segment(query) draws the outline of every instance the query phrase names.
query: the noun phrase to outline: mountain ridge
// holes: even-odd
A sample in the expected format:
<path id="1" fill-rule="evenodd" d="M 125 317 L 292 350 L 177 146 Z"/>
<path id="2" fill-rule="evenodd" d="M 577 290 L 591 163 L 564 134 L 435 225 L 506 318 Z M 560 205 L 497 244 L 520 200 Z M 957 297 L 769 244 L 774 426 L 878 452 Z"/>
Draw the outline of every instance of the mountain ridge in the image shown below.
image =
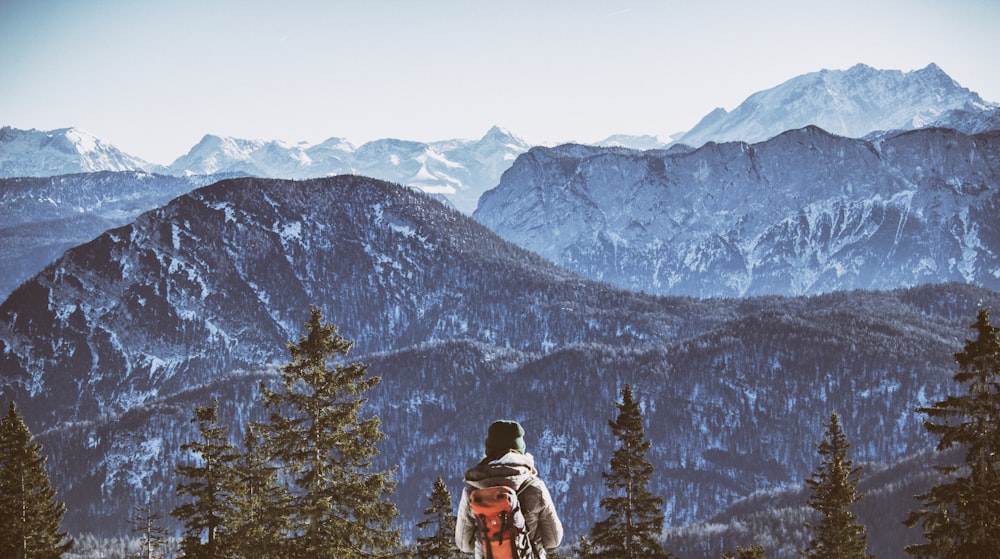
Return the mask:
<path id="1" fill-rule="evenodd" d="M 731 112 L 717 107 L 690 130 L 677 138 L 678 142 L 698 147 L 708 142 L 744 141 L 752 144 L 769 139 L 785 131 L 814 125 L 840 136 L 859 138 L 880 130 L 907 130 L 931 125 L 949 111 L 963 110 L 980 112 L 997 108 L 997 103 L 986 102 L 977 94 L 961 86 L 933 62 L 926 67 L 908 72 L 896 70 L 879 70 L 864 64 L 858 64 L 846 70 L 822 70 L 797 76 L 775 87 L 752 94 Z"/>
<path id="2" fill-rule="evenodd" d="M 196 190 L 72 250 L 20 288 L 0 306 L 0 394 L 15 399 L 33 430 L 42 433 L 58 485 L 67 489 L 69 527 L 112 535 L 131 506 L 152 499 L 170 509 L 176 484 L 172 471 L 186 438 L 193 436 L 190 409 L 216 397 L 238 443 L 240 428 L 264 412 L 254 399 L 261 380 L 273 379 L 273 367 L 287 360 L 285 342 L 298 336 L 311 303 L 356 344 L 351 359 L 362 359 L 384 380 L 369 402 L 389 435 L 378 464 L 398 467 L 401 524 L 411 534 L 432 480 L 442 475 L 457 490 L 463 467 L 479 459 L 487 415 L 519 418 L 531 433 L 531 447 L 569 526 L 586 526 L 598 511 L 603 472 L 614 448 L 606 427 L 623 382 L 633 383 L 646 408 L 658 489 L 666 498 L 670 526 L 711 518 L 742 496 L 802 479 L 812 467 L 827 405 L 840 407 L 848 434 L 864 460 L 891 461 L 927 446 L 913 407 L 946 392 L 951 358 L 976 307 L 1000 305 L 999 294 L 969 285 L 949 284 L 886 292 L 846 292 L 803 298 L 765 297 L 717 300 L 660 297 L 624 291 L 582 278 L 502 239 L 466 216 L 412 190 L 359 176 L 315 180 L 229 179 Z"/>
<path id="3" fill-rule="evenodd" d="M 590 278 L 607 281 L 622 288 L 666 295 L 727 297 L 769 293 L 795 295 L 856 288 L 883 289 L 949 281 L 967 281 L 996 289 L 1000 275 L 1000 239 L 988 217 L 1000 197 L 1000 133 L 992 132 L 969 136 L 952 130 L 932 128 L 899 133 L 874 142 L 835 136 L 813 125 L 754 144 L 710 142 L 698 149 L 640 151 L 572 145 L 533 149 L 520 157 L 495 189 L 485 192 L 473 217 L 507 239 Z"/>

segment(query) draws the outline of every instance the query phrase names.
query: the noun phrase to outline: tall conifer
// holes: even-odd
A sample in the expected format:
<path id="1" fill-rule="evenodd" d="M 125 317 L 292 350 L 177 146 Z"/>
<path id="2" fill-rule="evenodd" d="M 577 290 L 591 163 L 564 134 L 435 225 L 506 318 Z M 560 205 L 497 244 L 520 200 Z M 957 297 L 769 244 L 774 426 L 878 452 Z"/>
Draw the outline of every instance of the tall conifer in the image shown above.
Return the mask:
<path id="1" fill-rule="evenodd" d="M 195 559 L 214 559 L 226 556 L 221 544 L 222 529 L 232 514 L 232 499 L 235 483 L 233 464 L 237 457 L 237 450 L 226 438 L 227 427 L 218 423 L 218 401 L 214 400 L 211 406 L 196 406 L 191 422 L 197 424 L 201 439 L 180 446 L 182 450 L 197 454 L 197 464 L 180 464 L 177 468 L 178 474 L 188 480 L 177 485 L 177 495 L 190 497 L 192 501 L 179 506 L 170 513 L 184 523 L 186 537 L 180 542 L 185 557 Z"/>
<path id="2" fill-rule="evenodd" d="M 662 549 L 659 539 L 664 520 L 662 498 L 651 494 L 649 484 L 654 468 L 645 456 L 652 443 L 645 439 L 643 422 L 639 403 L 634 400 L 631 385 L 626 385 L 622 391 L 622 402 L 616 406 L 620 412 L 616 421 L 609 421 L 609 426 L 620 444 L 610 461 L 610 471 L 602 474 L 610 494 L 601 500 L 600 505 L 610 514 L 606 519 L 595 524 L 591 531 L 590 557 L 598 559 L 658 559 L 672 557 Z"/>
<path id="3" fill-rule="evenodd" d="M 54 559 L 60 557 L 71 548 L 73 543 L 61 529 L 61 523 L 66 509 L 64 504 L 56 500 L 56 491 L 51 485 L 45 467 L 40 445 L 33 442 L 33 437 L 12 401 L 6 416 L 0 418 L 0 557 L 14 559 Z"/>
<path id="4" fill-rule="evenodd" d="M 452 504 L 452 498 L 442 478 L 438 477 L 435 482 L 429 498 L 430 506 L 424 510 L 425 519 L 418 523 L 416 528 L 428 528 L 432 530 L 429 536 L 418 537 L 415 554 L 416 559 L 459 559 L 463 557 L 455 543 L 456 518 Z"/>
<path id="5" fill-rule="evenodd" d="M 244 439 L 244 450 L 234 463 L 235 487 L 232 497 L 233 512 L 227 523 L 226 551 L 234 559 L 262 559 L 280 556 L 289 521 L 291 497 L 278 481 L 278 469 L 267 454 L 258 433 L 261 426 L 250 424 Z"/>
<path id="6" fill-rule="evenodd" d="M 262 386 L 266 406 L 271 410 L 267 436 L 271 454 L 280 466 L 284 477 L 291 484 L 290 531 L 284 557 L 319 559 L 385 558 L 400 550 L 400 534 L 392 525 L 398 512 L 389 499 L 395 485 L 390 472 L 371 471 L 371 459 L 378 454 L 376 443 L 384 438 L 378 417 L 360 417 L 366 399 L 362 395 L 380 382 L 380 378 L 368 376 L 366 366 L 358 363 L 342 364 L 339 360 L 347 355 L 353 343 L 338 335 L 336 326 L 325 324 L 321 312 L 313 307 L 306 331 L 297 344 L 289 343 L 291 362 L 281 368 L 281 389 L 276 392 Z"/>
<path id="7" fill-rule="evenodd" d="M 922 509 L 910 513 L 905 521 L 908 526 L 922 525 L 927 542 L 906 547 L 906 551 L 917 558 L 1000 558 L 1000 341 L 997 328 L 990 323 L 988 311 L 982 309 L 972 327 L 977 333 L 976 340 L 967 340 L 963 351 L 955 354 L 958 370 L 953 379 L 967 388 L 967 394 L 949 396 L 930 407 L 917 409 L 928 416 L 924 423 L 925 428 L 940 439 L 937 449 L 941 451 L 956 446 L 964 448 L 966 452 L 962 465 L 935 467 L 946 479 L 917 498 L 923 501 Z"/>
<path id="8" fill-rule="evenodd" d="M 820 514 L 821 518 L 818 524 L 806 523 L 806 527 L 811 530 L 812 536 L 807 549 L 802 552 L 803 556 L 813 559 L 866 559 L 867 536 L 865 528 L 849 508 L 864 497 L 856 492 L 861 467 L 856 467 L 848 457 L 849 443 L 841 428 L 838 414 L 833 413 L 830 418 L 826 434 L 818 446 L 818 453 L 822 458 L 821 464 L 805 482 L 813 491 L 807 503 Z"/>

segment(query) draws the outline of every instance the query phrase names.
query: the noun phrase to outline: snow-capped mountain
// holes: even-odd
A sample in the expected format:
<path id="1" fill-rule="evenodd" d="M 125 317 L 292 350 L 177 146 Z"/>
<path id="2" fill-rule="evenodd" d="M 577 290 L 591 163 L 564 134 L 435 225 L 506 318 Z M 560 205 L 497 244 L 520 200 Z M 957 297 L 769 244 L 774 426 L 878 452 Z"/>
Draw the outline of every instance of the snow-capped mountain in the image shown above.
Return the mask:
<path id="1" fill-rule="evenodd" d="M 41 177 L 101 171 L 161 171 L 160 167 L 130 155 L 78 128 L 68 128 L 46 131 L 17 129 L 7 126 L 0 128 L 0 178 L 21 177 Z"/>
<path id="2" fill-rule="evenodd" d="M 696 150 L 646 151 L 568 145 L 555 148 L 534 148 L 518 159 L 497 188 L 484 194 L 473 217 L 508 240 L 584 275 L 629 289 L 661 294 L 728 297 L 761 294 L 802 295 L 857 288 L 886 289 L 945 281 L 962 281 L 1000 290 L 1000 222 L 993 218 L 1000 199 L 1000 131 L 970 136 L 947 129 L 920 129 L 873 142 L 834 136 L 812 126 L 759 143 L 710 143 Z"/>
<path id="3" fill-rule="evenodd" d="M 176 175 L 226 173 L 236 172 L 258 177 L 299 179 L 348 174 L 357 174 L 382 179 L 417 188 L 425 192 L 440 195 L 465 213 L 472 213 L 482 192 L 496 185 L 501 175 L 513 162 L 516 157 L 531 147 L 519 137 L 494 126 L 479 141 L 451 140 L 428 143 L 395 139 L 382 139 L 368 142 L 356 148 L 341 138 L 332 138 L 314 146 L 268 141 L 248 140 L 207 135 L 188 153 L 169 166 L 169 172 Z"/>
<path id="4" fill-rule="evenodd" d="M 978 305 L 1000 305 L 998 294 L 966 285 L 933 286 L 889 293 L 850 292 L 803 299 L 770 298 L 708 301 L 663 298 L 623 291 L 581 278 L 503 240 L 465 216 L 413 190 L 358 176 L 308 181 L 232 179 L 199 189 L 73 250 L 19 288 L 0 307 L 0 398 L 16 399 L 33 431 L 41 434 L 55 482 L 69 505 L 67 523 L 72 530 L 124 535 L 129 508 L 152 499 L 167 512 L 176 504 L 174 469 L 192 432 L 191 409 L 217 397 L 236 440 L 243 426 L 263 413 L 255 398 L 259 381 L 273 379 L 273 364 L 287 362 L 286 341 L 297 338 L 312 303 L 356 345 L 351 360 L 365 361 L 384 382 L 369 400 L 389 436 L 378 465 L 396 467 L 404 527 L 413 528 L 435 477 L 442 476 L 457 490 L 462 470 L 481 456 L 482 430 L 493 417 L 517 417 L 531 432 L 531 446 L 574 539 L 594 521 L 614 441 L 606 429 L 623 382 L 630 382 L 645 403 L 658 489 L 667 500 L 668 525 L 708 519 L 743 496 L 802 480 L 814 468 L 815 448 L 831 402 L 836 402 L 859 460 L 890 463 L 928 445 L 913 407 L 946 392 L 952 355 Z"/>
<path id="5" fill-rule="evenodd" d="M 642 150 L 661 149 L 666 147 L 671 144 L 671 140 L 652 135 L 640 135 L 640 136 L 620 134 L 616 134 L 592 145 L 603 147 L 623 147 L 631 149 Z"/>
<path id="6" fill-rule="evenodd" d="M 719 107 L 707 115 L 691 130 L 677 138 L 679 142 L 698 148 L 706 142 L 743 141 L 753 143 L 766 140 L 788 130 L 814 125 L 836 135 L 859 138 L 880 130 L 910 130 L 924 127 L 936 121 L 951 110 L 963 110 L 977 113 L 995 108 L 997 104 L 984 101 L 979 95 L 959 85 L 934 63 L 922 69 L 908 72 L 896 70 L 879 70 L 861 63 L 846 70 L 823 70 L 798 76 L 770 89 L 754 93 L 730 113 Z"/>

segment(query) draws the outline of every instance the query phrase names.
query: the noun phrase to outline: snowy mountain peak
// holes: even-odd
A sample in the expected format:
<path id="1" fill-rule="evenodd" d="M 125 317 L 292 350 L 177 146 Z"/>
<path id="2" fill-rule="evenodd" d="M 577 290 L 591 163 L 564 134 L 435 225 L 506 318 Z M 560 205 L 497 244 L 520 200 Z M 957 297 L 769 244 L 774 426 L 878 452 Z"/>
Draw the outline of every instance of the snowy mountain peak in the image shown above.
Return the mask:
<path id="1" fill-rule="evenodd" d="M 822 70 L 795 77 L 773 88 L 754 93 L 730 113 L 718 108 L 705 117 L 691 130 L 679 138 L 680 142 L 697 147 L 709 141 L 734 141 L 759 142 L 791 129 L 801 128 L 813 124 L 836 135 L 859 138 L 878 130 L 905 130 L 927 126 L 949 111 L 966 108 L 989 109 L 997 105 L 985 101 L 977 94 L 959 85 L 938 66 L 932 63 L 925 68 L 908 72 L 897 70 L 880 70 L 864 64 L 858 64 L 846 70 Z"/>
<path id="2" fill-rule="evenodd" d="M 85 130 L 74 127 L 42 131 L 36 129 L 24 130 L 4 126 L 0 131 L 0 177 L 40 177 L 85 172 L 112 171 L 156 171 L 160 168 L 134 156 L 124 153 L 117 148 L 104 142 Z"/>

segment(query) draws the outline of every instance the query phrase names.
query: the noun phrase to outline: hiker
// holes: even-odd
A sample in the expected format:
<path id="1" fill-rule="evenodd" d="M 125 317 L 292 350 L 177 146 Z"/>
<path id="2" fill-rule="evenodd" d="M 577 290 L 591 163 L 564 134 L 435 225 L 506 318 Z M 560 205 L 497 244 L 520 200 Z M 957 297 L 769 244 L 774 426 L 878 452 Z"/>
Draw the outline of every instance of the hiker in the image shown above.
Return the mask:
<path id="1" fill-rule="evenodd" d="M 503 486 L 515 489 L 535 559 L 546 559 L 546 551 L 558 547 L 562 540 L 563 528 L 555 510 L 551 496 L 544 483 L 537 475 L 533 455 L 526 453 L 523 428 L 517 421 L 494 421 L 489 427 L 485 445 L 485 458 L 465 473 L 465 484 L 457 513 L 456 532 L 456 544 L 461 551 L 475 554 L 476 559 L 482 559 L 494 554 L 490 551 L 484 551 L 484 545 L 489 545 L 477 531 L 477 520 L 469 497 L 477 490 L 490 487 Z"/>

